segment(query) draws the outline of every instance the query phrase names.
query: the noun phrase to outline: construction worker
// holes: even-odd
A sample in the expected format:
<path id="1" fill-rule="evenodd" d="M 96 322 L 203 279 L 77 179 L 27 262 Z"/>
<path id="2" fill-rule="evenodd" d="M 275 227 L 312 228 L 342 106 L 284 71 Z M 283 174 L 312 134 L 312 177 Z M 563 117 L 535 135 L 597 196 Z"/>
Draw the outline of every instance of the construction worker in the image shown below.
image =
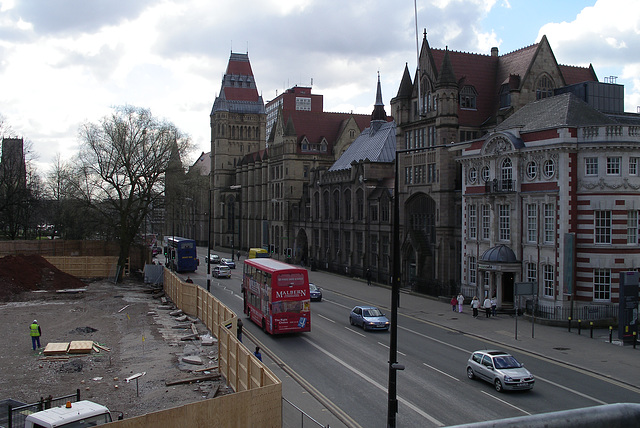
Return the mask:
<path id="1" fill-rule="evenodd" d="M 41 329 L 37 321 L 37 320 L 34 319 L 32 324 L 30 326 L 30 334 L 32 341 L 33 350 L 35 351 L 37 349 L 41 347 L 40 343 Z M 36 344 L 37 344 L 37 348 L 36 348 Z"/>

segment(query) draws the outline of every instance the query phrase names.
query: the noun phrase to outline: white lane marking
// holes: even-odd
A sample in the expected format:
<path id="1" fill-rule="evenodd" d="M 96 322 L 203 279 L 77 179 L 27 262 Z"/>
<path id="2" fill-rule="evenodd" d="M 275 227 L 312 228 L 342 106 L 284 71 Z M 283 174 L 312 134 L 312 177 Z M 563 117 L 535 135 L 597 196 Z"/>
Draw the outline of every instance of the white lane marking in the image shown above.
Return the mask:
<path id="1" fill-rule="evenodd" d="M 357 334 L 363 337 L 365 337 L 367 336 L 363 334 L 350 328 L 346 326 L 344 328 L 351 332 L 355 334 Z"/>
<path id="2" fill-rule="evenodd" d="M 518 407 L 499 398 L 494 396 L 495 395 L 490 394 L 485 391 L 480 391 L 484 394 L 494 399 L 519 411 L 527 415 L 531 415 L 532 414 Z"/>
<path id="3" fill-rule="evenodd" d="M 593 397 L 575 390 L 540 377 L 536 375 L 535 378 L 544 382 L 546 382 L 552 385 L 593 401 L 600 404 L 609 404 L 605 402 Z M 447 346 L 460 351 L 465 352 L 470 354 L 472 351 L 467 350 L 457 346 L 451 345 L 451 344 L 434 338 L 429 336 L 410 329 L 404 327 L 398 326 L 400 328 L 406 331 L 417 335 L 433 341 Z M 520 352 L 527 353 L 526 351 L 522 351 Z"/>
<path id="4" fill-rule="evenodd" d="M 591 400 L 602 405 L 608 404 L 610 403 L 605 402 L 593 397 L 557 383 L 540 377 L 536 375 L 535 378 L 536 382 L 538 380 L 549 383 L 550 384 L 554 386 L 575 394 L 587 399 Z"/>
<path id="5" fill-rule="evenodd" d="M 350 365 L 344 362 L 318 345 L 312 342 L 310 339 L 303 337 L 302 339 L 329 357 L 371 384 L 385 393 L 387 392 L 387 386 L 382 385 Z M 444 424 L 405 399 L 398 396 L 398 401 L 402 403 L 437 426 L 444 426 Z"/>
<path id="6" fill-rule="evenodd" d="M 235 294 L 234 293 L 234 297 L 235 297 L 240 300 L 243 300 L 243 297 L 241 295 Z"/>
<path id="7" fill-rule="evenodd" d="M 384 344 L 380 342 L 376 342 L 380 345 L 388 349 L 389 349 L 389 346 Z M 401 355 L 406 357 L 407 355 L 404 353 L 400 351 L 397 351 L 398 354 L 402 354 Z"/>
<path id="8" fill-rule="evenodd" d="M 459 379 L 447 373 L 436 368 L 425 363 L 422 364 L 435 371 L 452 379 L 459 382 Z"/>
<path id="9" fill-rule="evenodd" d="M 315 314 L 315 315 L 328 321 L 332 323 L 335 323 L 335 321 L 327 317 L 320 314 Z"/>

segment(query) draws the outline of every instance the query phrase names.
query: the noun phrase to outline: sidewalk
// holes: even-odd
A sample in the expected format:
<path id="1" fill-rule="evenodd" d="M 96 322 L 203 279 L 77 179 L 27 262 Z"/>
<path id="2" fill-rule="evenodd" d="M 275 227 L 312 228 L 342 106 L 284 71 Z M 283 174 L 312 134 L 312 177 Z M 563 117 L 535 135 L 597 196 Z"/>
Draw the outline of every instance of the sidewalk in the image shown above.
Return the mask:
<path id="1" fill-rule="evenodd" d="M 617 328 L 613 328 L 613 342 L 609 344 L 609 329 L 594 329 L 591 339 L 589 323 L 583 322 L 580 336 L 577 328 L 558 327 L 534 324 L 532 338 L 532 321 L 520 315 L 517 321 L 517 338 L 515 315 L 498 313 L 496 317 L 486 318 L 484 310 L 480 310 L 478 318 L 473 318 L 470 306 L 466 303 L 462 313 L 453 312 L 450 303 L 426 296 L 401 291 L 400 299 L 399 315 L 409 316 L 480 338 L 494 344 L 496 348 L 510 347 L 525 352 L 544 357 L 606 377 L 636 388 L 640 385 L 640 341 L 635 349 L 630 345 L 622 345 L 618 338 Z M 379 305 L 388 308 L 390 304 L 390 288 L 382 286 L 368 287 L 363 279 L 362 284 L 353 284 L 353 296 L 367 295 Z M 351 295 L 350 290 L 340 290 L 332 290 Z M 329 289 L 333 287 L 323 287 Z"/>

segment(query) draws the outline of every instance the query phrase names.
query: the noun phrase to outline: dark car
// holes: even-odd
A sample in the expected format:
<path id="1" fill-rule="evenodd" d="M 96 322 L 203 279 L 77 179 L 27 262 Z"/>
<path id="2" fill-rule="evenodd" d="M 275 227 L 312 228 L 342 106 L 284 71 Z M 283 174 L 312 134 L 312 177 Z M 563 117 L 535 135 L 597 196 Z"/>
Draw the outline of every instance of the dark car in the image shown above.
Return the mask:
<path id="1" fill-rule="evenodd" d="M 377 307 L 371 306 L 356 306 L 351 311 L 349 318 L 350 324 L 353 325 L 362 326 L 363 330 L 388 330 L 390 325 L 389 321 L 383 313 Z"/>
<path id="2" fill-rule="evenodd" d="M 221 258 L 220 260 L 220 264 L 223 265 L 227 266 L 231 269 L 235 269 L 236 267 L 236 266 L 235 262 L 230 259 L 226 258 Z"/>
<path id="3" fill-rule="evenodd" d="M 519 362 L 511 355 L 505 352 L 496 350 L 480 350 L 472 353 L 467 362 L 467 376 L 471 379 L 478 378 L 493 384 L 497 392 L 501 392 L 504 390 L 529 390 L 533 388 L 535 381 L 534 376 Z"/>
<path id="4" fill-rule="evenodd" d="M 313 283 L 309 283 L 310 295 L 310 300 L 313 301 L 322 301 L 322 289 L 318 287 L 314 284 Z"/>
<path id="5" fill-rule="evenodd" d="M 219 255 L 215 254 L 210 254 L 209 258 L 209 262 L 212 264 L 216 264 L 220 263 L 220 259 Z"/>

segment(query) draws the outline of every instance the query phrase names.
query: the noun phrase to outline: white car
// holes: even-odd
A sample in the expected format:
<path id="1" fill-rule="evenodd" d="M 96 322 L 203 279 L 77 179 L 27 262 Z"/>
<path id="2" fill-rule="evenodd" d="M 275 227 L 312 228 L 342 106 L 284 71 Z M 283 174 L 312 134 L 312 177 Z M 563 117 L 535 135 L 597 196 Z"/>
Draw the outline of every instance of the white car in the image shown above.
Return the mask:
<path id="1" fill-rule="evenodd" d="M 493 384 L 497 392 L 501 392 L 505 390 L 529 390 L 533 388 L 535 381 L 534 376 L 519 362 L 511 355 L 505 352 L 496 350 L 480 350 L 472 353 L 467 363 L 467 375 L 469 379 L 479 378 Z"/>
<path id="2" fill-rule="evenodd" d="M 213 268 L 212 271 L 213 276 L 217 278 L 231 278 L 231 271 L 229 267 L 222 265 L 218 265 Z"/>

